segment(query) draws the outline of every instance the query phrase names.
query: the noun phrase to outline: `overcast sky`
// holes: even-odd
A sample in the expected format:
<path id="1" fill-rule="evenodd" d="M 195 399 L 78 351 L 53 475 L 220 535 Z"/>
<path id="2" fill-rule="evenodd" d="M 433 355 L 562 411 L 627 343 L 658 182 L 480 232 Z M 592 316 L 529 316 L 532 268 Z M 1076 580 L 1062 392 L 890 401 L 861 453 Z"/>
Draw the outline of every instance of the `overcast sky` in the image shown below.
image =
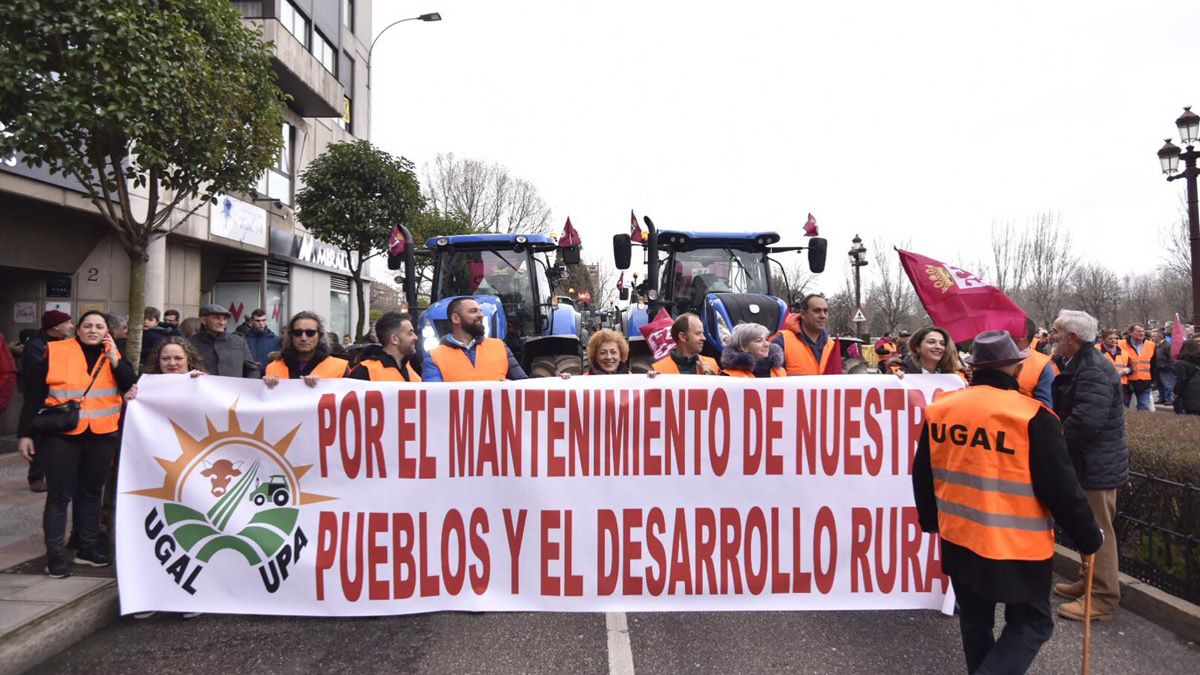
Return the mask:
<path id="1" fill-rule="evenodd" d="M 651 216 L 660 228 L 780 231 L 786 244 L 799 244 L 805 215 L 812 211 L 830 245 L 830 265 L 819 286 L 828 292 L 841 287 L 851 236 L 894 243 L 910 238 L 912 250 L 953 263 L 986 258 L 993 221 L 1025 223 L 1042 211 L 1056 212 L 1073 235 L 1080 258 L 1099 261 L 1121 273 L 1151 269 L 1159 261 L 1160 229 L 1178 220 L 1182 182 L 1165 183 L 1155 153 L 1169 135 L 1179 144 L 1173 121 L 1189 103 L 1200 105 L 1200 3 L 1172 2 L 742 2 L 375 0 L 373 29 L 422 12 L 439 11 L 444 21 L 397 25 L 377 45 L 373 63 L 373 142 L 422 166 L 439 152 L 504 164 L 515 175 L 533 181 L 552 208 L 556 228 L 569 215 L 585 241 L 585 258 L 611 260 L 611 235 L 628 229 L 629 211 Z"/>

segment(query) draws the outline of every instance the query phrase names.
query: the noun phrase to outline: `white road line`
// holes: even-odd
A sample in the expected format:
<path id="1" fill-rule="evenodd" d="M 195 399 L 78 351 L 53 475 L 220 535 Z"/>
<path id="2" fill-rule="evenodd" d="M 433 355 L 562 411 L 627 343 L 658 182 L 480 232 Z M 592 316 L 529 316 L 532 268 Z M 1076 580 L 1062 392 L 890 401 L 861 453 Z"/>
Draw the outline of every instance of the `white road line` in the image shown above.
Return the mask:
<path id="1" fill-rule="evenodd" d="M 635 672 L 633 662 L 626 614 L 622 612 L 611 612 L 606 614 L 608 661 L 610 675 L 634 675 Z"/>

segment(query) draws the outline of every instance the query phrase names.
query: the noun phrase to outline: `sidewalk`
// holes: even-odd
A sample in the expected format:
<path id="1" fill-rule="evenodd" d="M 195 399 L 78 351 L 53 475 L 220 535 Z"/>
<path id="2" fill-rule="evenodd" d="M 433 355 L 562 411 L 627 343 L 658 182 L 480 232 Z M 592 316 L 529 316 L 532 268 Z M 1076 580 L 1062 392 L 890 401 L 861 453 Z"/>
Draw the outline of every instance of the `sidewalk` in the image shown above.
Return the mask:
<path id="1" fill-rule="evenodd" d="M 75 576 L 65 579 L 51 579 L 44 573 L 45 557 L 41 520 L 46 495 L 30 492 L 26 476 L 28 463 L 15 452 L 0 453 L 0 673 L 20 673 L 49 658 L 118 618 L 115 571 L 112 567 L 100 569 L 75 566 Z"/>

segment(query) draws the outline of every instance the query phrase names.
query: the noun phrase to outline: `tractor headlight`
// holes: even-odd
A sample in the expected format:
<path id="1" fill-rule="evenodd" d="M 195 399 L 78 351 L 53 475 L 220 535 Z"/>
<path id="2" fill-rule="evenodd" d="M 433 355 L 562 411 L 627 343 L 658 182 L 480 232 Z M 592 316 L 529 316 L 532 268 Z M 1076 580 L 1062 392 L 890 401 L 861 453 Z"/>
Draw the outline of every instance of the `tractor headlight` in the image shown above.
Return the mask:
<path id="1" fill-rule="evenodd" d="M 426 324 L 422 329 L 421 333 L 422 337 L 427 339 L 432 338 L 436 338 L 436 334 L 435 330 L 431 324 Z"/>
<path id="2" fill-rule="evenodd" d="M 431 352 L 438 347 L 439 341 L 434 337 L 425 337 L 422 343 L 423 350 L 427 353 Z"/>
<path id="3" fill-rule="evenodd" d="M 646 295 L 649 300 L 654 301 L 658 299 L 658 293 L 656 289 L 651 289 L 647 291 Z"/>

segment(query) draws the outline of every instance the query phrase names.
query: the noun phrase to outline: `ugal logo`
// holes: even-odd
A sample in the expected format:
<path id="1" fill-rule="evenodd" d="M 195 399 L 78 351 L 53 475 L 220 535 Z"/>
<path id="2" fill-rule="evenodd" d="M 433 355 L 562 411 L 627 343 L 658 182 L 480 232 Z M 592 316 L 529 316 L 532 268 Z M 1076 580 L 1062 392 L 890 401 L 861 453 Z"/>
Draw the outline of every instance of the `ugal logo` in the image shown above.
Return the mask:
<path id="1" fill-rule="evenodd" d="M 214 556 L 226 550 L 240 555 L 250 567 L 256 568 L 266 590 L 274 594 L 289 577 L 289 566 L 299 560 L 308 540 L 298 523 L 299 507 L 334 498 L 302 491 L 300 481 L 312 465 L 293 465 L 286 456 L 300 425 L 273 443 L 267 441 L 262 420 L 253 432 L 242 431 L 234 407 L 230 407 L 227 430 L 221 431 L 207 418 L 207 435 L 196 439 L 172 420 L 181 453 L 175 459 L 155 458 L 166 474 L 160 487 L 131 491 L 130 493 L 164 500 L 145 515 L 144 531 L 156 559 L 179 587 L 190 594 L 196 594 L 198 578 Z"/>

